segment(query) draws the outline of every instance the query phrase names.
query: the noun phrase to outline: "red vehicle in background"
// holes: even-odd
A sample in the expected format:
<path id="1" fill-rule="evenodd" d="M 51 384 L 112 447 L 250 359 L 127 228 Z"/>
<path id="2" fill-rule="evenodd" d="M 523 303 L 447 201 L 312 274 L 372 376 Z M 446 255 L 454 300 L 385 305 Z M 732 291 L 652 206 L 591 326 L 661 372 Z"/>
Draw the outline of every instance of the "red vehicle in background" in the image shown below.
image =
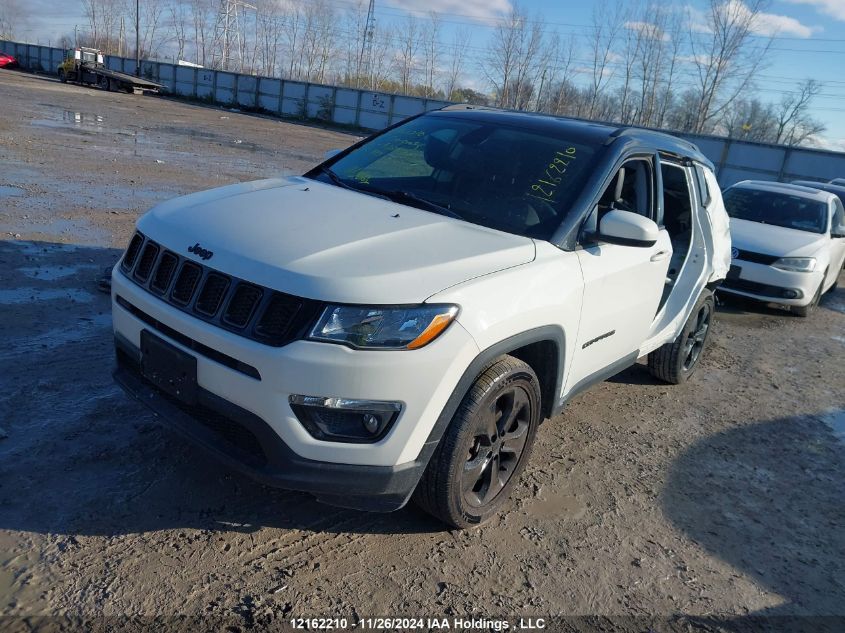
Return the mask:
<path id="1" fill-rule="evenodd" d="M 0 68 L 16 68 L 18 65 L 16 58 L 12 56 L 2 52 L 0 52 Z"/>

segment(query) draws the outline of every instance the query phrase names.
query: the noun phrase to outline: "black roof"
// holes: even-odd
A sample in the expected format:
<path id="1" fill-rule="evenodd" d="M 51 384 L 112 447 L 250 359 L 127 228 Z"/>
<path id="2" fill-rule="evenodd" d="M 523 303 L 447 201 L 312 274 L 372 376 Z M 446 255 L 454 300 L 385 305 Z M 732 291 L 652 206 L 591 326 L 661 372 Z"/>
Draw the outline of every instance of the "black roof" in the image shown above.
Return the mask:
<path id="1" fill-rule="evenodd" d="M 845 194 L 845 186 L 827 182 L 819 182 L 807 180 L 793 180 L 790 184 L 798 185 L 813 188 L 831 193 L 837 194 L 841 199 Z"/>
<path id="2" fill-rule="evenodd" d="M 599 145 L 609 145 L 619 139 L 640 145 L 651 147 L 657 151 L 692 159 L 708 165 L 713 165 L 693 143 L 666 133 L 644 128 L 628 126 L 622 126 L 539 113 L 502 110 L 480 106 L 452 105 L 429 113 L 426 115 L 467 117 L 480 122 L 507 124 L 550 133 L 573 135 L 588 143 Z"/>

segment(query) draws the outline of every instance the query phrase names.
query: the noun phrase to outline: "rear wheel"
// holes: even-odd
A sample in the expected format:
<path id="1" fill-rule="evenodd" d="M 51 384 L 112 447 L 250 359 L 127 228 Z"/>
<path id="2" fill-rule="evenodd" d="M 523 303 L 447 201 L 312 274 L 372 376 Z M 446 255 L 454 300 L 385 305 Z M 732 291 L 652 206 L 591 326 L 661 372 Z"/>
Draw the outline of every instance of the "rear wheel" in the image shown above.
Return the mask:
<path id="1" fill-rule="evenodd" d="M 480 525 L 494 516 L 504 503 L 528 460 L 540 420 L 541 396 L 537 376 L 528 364 L 509 356 L 503 356 L 487 368 L 476 380 L 463 400 L 432 458 L 414 494 L 414 501 L 426 511 L 453 527 L 466 528 Z"/>
<path id="2" fill-rule="evenodd" d="M 648 367 L 652 375 L 668 383 L 679 384 L 688 380 L 696 370 L 700 359 L 706 347 L 715 309 L 713 293 L 709 291 L 705 291 L 698 300 L 682 331 L 675 340 L 664 345 L 648 355 Z"/>

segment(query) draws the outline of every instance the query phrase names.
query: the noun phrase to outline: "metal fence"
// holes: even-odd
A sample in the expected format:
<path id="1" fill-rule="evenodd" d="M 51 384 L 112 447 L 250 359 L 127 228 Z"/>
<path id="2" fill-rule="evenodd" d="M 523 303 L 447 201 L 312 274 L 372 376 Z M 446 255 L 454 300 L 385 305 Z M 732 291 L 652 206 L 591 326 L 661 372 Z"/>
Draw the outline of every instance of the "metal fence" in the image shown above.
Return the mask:
<path id="1" fill-rule="evenodd" d="M 307 118 L 372 130 L 378 130 L 407 117 L 448 105 L 445 101 L 274 78 L 197 68 L 149 60 L 141 60 L 141 73 L 144 77 L 162 84 L 168 93 L 225 106 L 260 110 L 281 116 Z M 716 167 L 720 185 L 724 188 L 742 179 L 774 180 L 787 182 L 795 179 L 824 180 L 845 176 L 845 153 L 805 148 L 757 143 L 707 135 L 677 134 L 697 145 Z M 65 55 L 64 49 L 29 44 L 0 41 L 0 50 L 16 56 L 23 68 L 36 72 L 54 74 Z M 114 56 L 106 56 L 107 68 L 134 74 L 136 60 Z"/>

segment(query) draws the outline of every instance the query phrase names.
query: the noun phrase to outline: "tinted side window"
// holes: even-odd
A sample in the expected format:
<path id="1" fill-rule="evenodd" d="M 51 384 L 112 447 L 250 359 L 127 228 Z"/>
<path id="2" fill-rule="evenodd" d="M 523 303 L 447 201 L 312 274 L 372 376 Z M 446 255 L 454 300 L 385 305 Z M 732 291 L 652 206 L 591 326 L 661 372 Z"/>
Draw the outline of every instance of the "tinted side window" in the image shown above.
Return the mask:
<path id="1" fill-rule="evenodd" d="M 839 198 L 834 200 L 834 210 L 832 222 L 831 229 L 832 230 L 839 228 L 845 227 L 845 207 Z"/>
<path id="2" fill-rule="evenodd" d="M 692 225 L 692 210 L 693 200 L 687 176 L 687 170 L 679 165 L 663 162 L 661 166 L 661 173 L 663 182 L 664 224 L 671 235 L 682 234 L 690 230 Z"/>

